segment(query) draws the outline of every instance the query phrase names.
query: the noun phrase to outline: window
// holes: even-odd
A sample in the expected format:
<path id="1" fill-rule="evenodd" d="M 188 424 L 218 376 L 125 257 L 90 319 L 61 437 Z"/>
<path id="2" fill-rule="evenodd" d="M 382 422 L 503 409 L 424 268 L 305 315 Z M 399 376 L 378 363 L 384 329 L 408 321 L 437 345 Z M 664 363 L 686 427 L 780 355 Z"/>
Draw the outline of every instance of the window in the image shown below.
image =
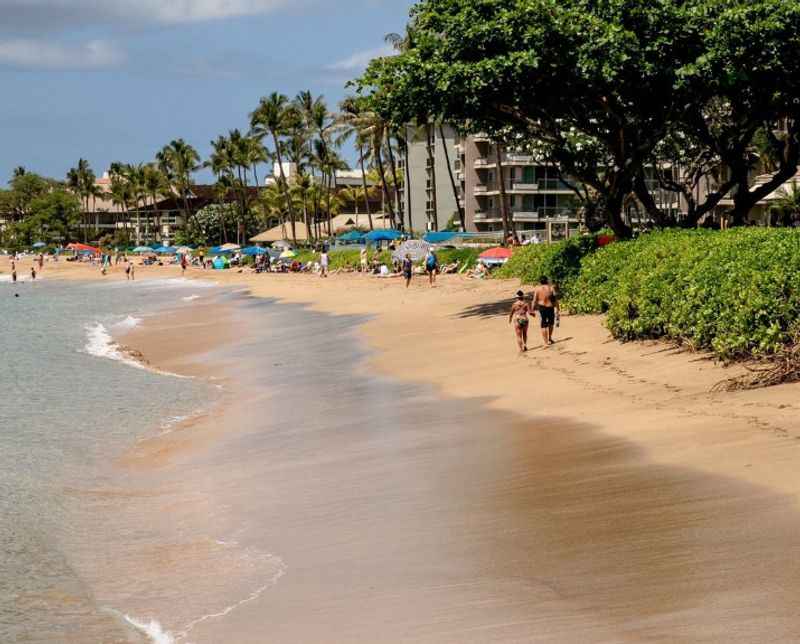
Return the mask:
<path id="1" fill-rule="evenodd" d="M 533 184 L 536 182 L 535 175 L 535 168 L 532 166 L 525 166 L 523 169 L 523 178 L 522 182 L 526 184 Z"/>

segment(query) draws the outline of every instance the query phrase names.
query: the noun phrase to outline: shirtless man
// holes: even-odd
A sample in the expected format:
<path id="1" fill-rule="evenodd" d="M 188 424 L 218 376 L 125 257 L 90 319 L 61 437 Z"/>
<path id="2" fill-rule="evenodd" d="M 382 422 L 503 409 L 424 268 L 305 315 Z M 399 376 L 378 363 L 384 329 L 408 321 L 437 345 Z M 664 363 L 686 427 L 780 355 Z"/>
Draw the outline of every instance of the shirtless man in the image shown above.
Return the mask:
<path id="1" fill-rule="evenodd" d="M 528 315 L 532 312 L 529 304 L 525 299 L 524 294 L 521 290 L 516 293 L 517 298 L 512 306 L 509 318 L 509 324 L 513 324 L 520 353 L 527 352 L 527 338 L 529 323 Z"/>
<path id="2" fill-rule="evenodd" d="M 545 348 L 554 343 L 553 338 L 553 332 L 557 319 L 560 315 L 560 308 L 556 293 L 552 286 L 550 285 L 547 277 L 543 276 L 540 279 L 540 284 L 534 289 L 533 296 L 534 307 L 539 310 L 541 318 L 541 328 L 542 336 Z"/>

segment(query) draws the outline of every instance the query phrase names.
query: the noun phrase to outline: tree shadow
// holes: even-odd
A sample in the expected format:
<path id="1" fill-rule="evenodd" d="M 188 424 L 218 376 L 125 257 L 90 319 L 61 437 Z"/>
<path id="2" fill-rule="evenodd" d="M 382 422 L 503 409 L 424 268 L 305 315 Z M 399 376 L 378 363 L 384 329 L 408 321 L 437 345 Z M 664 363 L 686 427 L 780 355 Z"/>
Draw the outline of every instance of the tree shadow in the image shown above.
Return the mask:
<path id="1" fill-rule="evenodd" d="M 515 299 L 511 298 L 493 302 L 480 304 L 467 307 L 455 315 L 459 318 L 488 318 L 508 316 Z"/>

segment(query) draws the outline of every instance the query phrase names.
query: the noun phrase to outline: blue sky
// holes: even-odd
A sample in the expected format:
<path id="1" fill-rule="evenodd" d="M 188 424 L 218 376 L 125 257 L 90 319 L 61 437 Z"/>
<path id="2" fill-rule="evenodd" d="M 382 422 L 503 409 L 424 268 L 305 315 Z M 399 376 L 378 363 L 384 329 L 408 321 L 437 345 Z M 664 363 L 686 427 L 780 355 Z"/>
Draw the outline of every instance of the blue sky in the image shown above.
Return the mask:
<path id="1" fill-rule="evenodd" d="M 0 84 L 0 186 L 17 166 L 61 179 L 80 156 L 88 159 L 99 176 L 112 161 L 139 162 L 151 161 L 159 147 L 180 136 L 206 154 L 210 140 L 230 129 L 247 127 L 247 117 L 262 96 L 276 90 L 292 96 L 304 88 L 325 96 L 332 108 L 345 93 L 344 82 L 358 74 L 367 59 L 385 50 L 383 35 L 403 30 L 412 0 L 0 0 Z"/>

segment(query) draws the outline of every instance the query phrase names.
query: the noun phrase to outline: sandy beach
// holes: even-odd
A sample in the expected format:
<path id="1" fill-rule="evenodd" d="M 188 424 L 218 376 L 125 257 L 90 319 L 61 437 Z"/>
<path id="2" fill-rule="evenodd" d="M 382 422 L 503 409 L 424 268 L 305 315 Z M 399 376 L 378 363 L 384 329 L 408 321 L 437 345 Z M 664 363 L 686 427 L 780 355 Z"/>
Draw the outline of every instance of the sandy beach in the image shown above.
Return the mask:
<path id="1" fill-rule="evenodd" d="M 740 393 L 710 393 L 714 384 L 734 373 L 701 355 L 675 350 L 658 342 L 621 345 L 609 338 L 600 318 L 564 316 L 555 346 L 518 356 L 506 315 L 516 283 L 444 276 L 433 289 L 420 277 L 406 291 L 400 282 L 342 273 L 325 280 L 307 275 L 264 275 L 191 269 L 186 278 L 207 280 L 290 305 L 295 316 L 305 309 L 359 321 L 355 331 L 371 350 L 356 366 L 360 379 L 388 377 L 440 401 L 449 419 L 436 434 L 423 418 L 416 439 L 389 437 L 370 447 L 372 462 L 357 468 L 342 458 L 319 467 L 317 486 L 307 487 L 309 471 L 290 467 L 278 476 L 268 498 L 299 492 L 296 515 L 276 521 L 274 536 L 282 542 L 281 556 L 296 563 L 280 582 L 280 593 L 242 605 L 235 618 L 244 627 L 239 642 L 258 641 L 257 624 L 269 614 L 271 641 L 453 641 L 669 641 L 716 642 L 793 641 L 800 619 L 791 601 L 800 587 L 797 489 L 800 485 L 797 385 Z M 239 389 L 235 370 L 224 369 L 224 347 L 245 335 L 247 326 L 198 301 L 198 323 L 168 315 L 146 323 L 121 341 L 159 369 L 207 377 L 211 371 L 227 373 L 226 415 L 260 400 L 257 388 Z M 127 468 L 167 467 L 214 451 L 221 432 L 194 420 L 183 433 L 139 446 L 121 462 Z M 120 268 L 103 278 L 96 267 L 46 263 L 42 279 L 126 279 Z M 180 278 L 179 267 L 137 267 L 137 279 Z M 319 430 L 306 438 L 322 450 L 343 447 Z M 223 635 L 211 621 L 196 632 L 213 642 Z M 389 560 L 375 544 L 395 539 Z M 331 507 L 348 508 L 345 515 L 330 515 Z M 28 276 L 29 264 L 22 261 L 19 274 Z M 8 273 L 7 260 L 1 259 L 0 275 Z"/>

